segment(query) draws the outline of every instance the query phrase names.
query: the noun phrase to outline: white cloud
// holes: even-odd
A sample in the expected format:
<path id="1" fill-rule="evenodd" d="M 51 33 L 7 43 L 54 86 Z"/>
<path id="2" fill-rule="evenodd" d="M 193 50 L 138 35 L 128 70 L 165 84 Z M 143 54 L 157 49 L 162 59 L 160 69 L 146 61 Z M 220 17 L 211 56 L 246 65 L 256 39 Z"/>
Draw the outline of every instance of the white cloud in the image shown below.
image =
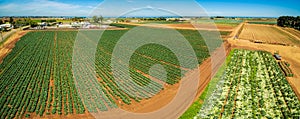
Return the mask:
<path id="1" fill-rule="evenodd" d="M 0 15 L 5 16 L 24 15 L 37 16 L 41 15 L 54 16 L 87 16 L 92 9 L 93 11 L 93 6 L 74 5 L 72 4 L 63 3 L 54 1 L 44 0 L 36 0 L 26 3 L 12 3 L 8 4 L 0 5 L 0 11 L 1 11 Z"/>

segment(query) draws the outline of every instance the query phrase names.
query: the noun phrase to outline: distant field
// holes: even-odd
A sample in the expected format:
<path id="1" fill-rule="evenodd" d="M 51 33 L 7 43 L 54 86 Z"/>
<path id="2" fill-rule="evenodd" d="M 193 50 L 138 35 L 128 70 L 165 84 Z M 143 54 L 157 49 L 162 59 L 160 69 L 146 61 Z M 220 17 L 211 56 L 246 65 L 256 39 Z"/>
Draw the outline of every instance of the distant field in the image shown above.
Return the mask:
<path id="1" fill-rule="evenodd" d="M 74 22 L 71 20 L 57 20 L 57 22 L 68 23 Z"/>
<path id="2" fill-rule="evenodd" d="M 209 23 L 213 22 L 218 25 L 226 25 L 235 27 L 236 26 L 243 22 L 243 20 L 239 20 L 229 19 L 218 19 L 216 20 L 198 20 L 197 23 Z"/>
<path id="3" fill-rule="evenodd" d="M 139 24 L 153 24 L 151 23 L 156 24 L 176 24 L 189 23 L 187 22 L 182 22 L 168 21 L 144 21 L 142 22 L 136 22 Z"/>
<path id="4" fill-rule="evenodd" d="M 196 20 L 196 23 L 214 23 L 218 25 L 225 25 L 232 26 L 236 26 L 242 22 L 244 21 L 242 20 L 226 19 L 209 20 L 203 20 L 199 19 L 201 20 Z M 147 24 L 151 23 L 164 24 L 185 24 L 190 23 L 186 21 L 182 22 L 168 21 L 145 21 L 143 22 L 138 22 L 138 24 Z"/>
<path id="5" fill-rule="evenodd" d="M 272 25 L 276 25 L 277 23 L 277 21 L 251 21 L 247 23 L 252 24 L 261 24 Z"/>
<path id="6" fill-rule="evenodd" d="M 230 25 L 226 24 L 222 24 L 208 23 L 197 23 L 199 22 L 193 23 L 179 22 L 172 24 L 174 23 L 171 22 L 167 23 L 163 23 L 158 25 L 156 24 L 149 24 L 131 23 L 127 23 L 115 24 L 111 24 L 111 25 L 123 28 L 132 28 L 136 26 L 144 26 L 156 28 L 169 28 L 185 30 L 195 30 L 195 29 L 203 31 L 209 30 L 213 31 L 226 32 L 231 32 L 234 28 L 235 26 Z"/>
<path id="7" fill-rule="evenodd" d="M 273 26 L 260 25 L 252 24 L 245 24 L 245 25 L 240 35 L 239 36 L 240 39 L 244 39 L 252 41 L 256 41 L 268 43 L 274 44 L 293 45 L 300 45 L 300 41 L 296 39 L 290 35 Z"/>
<path id="8" fill-rule="evenodd" d="M 283 29 L 298 37 L 299 39 L 300 37 L 300 31 L 295 29 L 289 28 L 285 28 Z"/>

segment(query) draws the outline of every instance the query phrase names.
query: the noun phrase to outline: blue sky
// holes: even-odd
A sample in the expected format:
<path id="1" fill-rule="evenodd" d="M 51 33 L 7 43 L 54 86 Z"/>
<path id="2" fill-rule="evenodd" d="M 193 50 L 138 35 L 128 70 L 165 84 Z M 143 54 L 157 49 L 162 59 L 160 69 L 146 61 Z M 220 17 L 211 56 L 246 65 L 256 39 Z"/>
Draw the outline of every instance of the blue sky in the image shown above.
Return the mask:
<path id="1" fill-rule="evenodd" d="M 185 16 L 197 16 L 201 15 L 218 16 L 258 16 L 275 17 L 285 15 L 300 16 L 300 0 L 253 0 L 249 1 L 233 0 L 197 0 L 197 4 L 194 0 L 105 0 L 103 3 L 103 0 L 0 0 L 0 16 L 89 16 L 93 15 L 114 16 L 126 15 L 129 16 L 157 16 L 172 15 L 177 14 Z M 130 12 L 126 14 L 129 10 Z"/>

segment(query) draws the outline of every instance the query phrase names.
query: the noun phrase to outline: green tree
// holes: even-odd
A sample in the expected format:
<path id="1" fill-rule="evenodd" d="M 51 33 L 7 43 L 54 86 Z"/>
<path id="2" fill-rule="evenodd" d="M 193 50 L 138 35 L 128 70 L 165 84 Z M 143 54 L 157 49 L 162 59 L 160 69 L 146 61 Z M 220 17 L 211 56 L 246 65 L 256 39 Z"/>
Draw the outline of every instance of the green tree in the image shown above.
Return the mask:
<path id="1" fill-rule="evenodd" d="M 277 20 L 277 25 L 283 27 L 289 27 L 294 28 L 299 30 L 300 24 L 300 16 L 295 17 L 291 16 L 280 16 Z"/>
<path id="2" fill-rule="evenodd" d="M 96 16 L 93 16 L 92 18 L 94 22 L 94 23 L 98 23 L 100 19 Z"/>
<path id="3" fill-rule="evenodd" d="M 35 27 L 38 26 L 37 22 L 31 21 L 30 20 L 29 24 L 31 27 Z"/>
<path id="4" fill-rule="evenodd" d="M 296 29 L 300 30 L 300 16 L 297 16 L 295 20 L 295 27 Z"/>
<path id="5" fill-rule="evenodd" d="M 99 19 L 102 24 L 104 18 L 102 17 L 104 16 L 100 15 Z"/>
<path id="6" fill-rule="evenodd" d="M 9 19 L 9 23 L 13 24 L 14 20 L 11 16 Z"/>

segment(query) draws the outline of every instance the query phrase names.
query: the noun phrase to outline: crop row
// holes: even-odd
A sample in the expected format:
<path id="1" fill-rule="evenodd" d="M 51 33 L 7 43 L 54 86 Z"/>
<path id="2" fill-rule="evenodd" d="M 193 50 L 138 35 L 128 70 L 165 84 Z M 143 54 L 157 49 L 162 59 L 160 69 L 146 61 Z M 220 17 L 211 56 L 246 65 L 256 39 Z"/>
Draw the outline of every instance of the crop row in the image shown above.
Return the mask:
<path id="1" fill-rule="evenodd" d="M 2 70 L 0 77 L 1 77 L 1 108 L 1 118 L 27 117 L 32 113 L 42 116 L 46 111 L 46 114 L 55 113 L 61 114 L 64 112 L 65 114 L 72 113 L 74 109 L 78 113 L 84 113 L 84 107 L 75 89 L 70 63 L 72 58 L 68 51 L 65 51 L 72 45 L 70 38 L 74 40 L 74 33 L 70 32 L 31 32 L 26 35 L 18 42 L 13 50 L 4 60 L 0 66 Z M 54 37 L 58 35 L 59 39 Z"/>
<path id="2" fill-rule="evenodd" d="M 283 72 L 284 72 L 285 76 L 292 77 L 293 77 L 293 74 L 291 70 L 287 65 L 286 62 L 282 61 L 279 61 L 278 63 Z"/>
<path id="3" fill-rule="evenodd" d="M 184 53 L 174 54 L 167 48 L 159 45 L 149 44 L 140 48 L 132 54 L 129 64 L 129 70 L 125 65 L 124 56 L 120 55 L 117 60 L 121 62 L 116 65 L 121 68 L 117 72 L 120 74 L 117 78 L 113 76 L 111 64 L 112 53 L 115 46 L 121 36 L 128 31 L 105 31 L 98 44 L 94 39 L 89 39 L 89 33 L 81 35 L 83 39 L 77 41 L 81 44 L 81 48 L 89 49 L 91 45 L 97 45 L 97 50 L 94 58 L 90 57 L 89 53 L 84 50 L 80 50 L 76 53 L 81 53 L 78 58 L 78 62 L 74 64 L 73 49 L 78 32 L 72 31 L 46 31 L 30 32 L 23 37 L 16 44 L 11 53 L 8 54 L 0 65 L 0 105 L 1 107 L 0 112 L 1 118 L 16 118 L 30 117 L 31 114 L 43 116 L 44 114 L 49 115 L 55 115 L 82 114 L 88 111 L 90 112 L 105 111 L 123 104 L 131 104 L 133 100 L 139 102 L 140 100 L 149 98 L 157 93 L 164 88 L 162 82 L 169 84 L 174 84 L 178 82 L 185 73 L 195 66 L 189 66 L 185 67 L 180 65 L 176 56 L 182 56 L 185 62 L 190 63 L 196 60 L 200 63 L 209 56 L 208 50 L 204 41 L 198 35 L 198 31 L 180 31 L 187 39 L 191 43 L 198 59 L 194 59 Z M 150 67 L 156 64 L 160 64 L 166 70 L 157 70 L 152 72 L 156 76 L 150 77 Z M 128 77 L 123 76 L 128 72 L 133 81 L 127 80 Z M 123 46 L 124 55 L 130 48 Z M 165 76 L 166 81 L 160 78 Z M 95 76 L 91 75 L 95 72 Z M 81 74 L 89 74 L 87 75 L 79 75 Z"/>

